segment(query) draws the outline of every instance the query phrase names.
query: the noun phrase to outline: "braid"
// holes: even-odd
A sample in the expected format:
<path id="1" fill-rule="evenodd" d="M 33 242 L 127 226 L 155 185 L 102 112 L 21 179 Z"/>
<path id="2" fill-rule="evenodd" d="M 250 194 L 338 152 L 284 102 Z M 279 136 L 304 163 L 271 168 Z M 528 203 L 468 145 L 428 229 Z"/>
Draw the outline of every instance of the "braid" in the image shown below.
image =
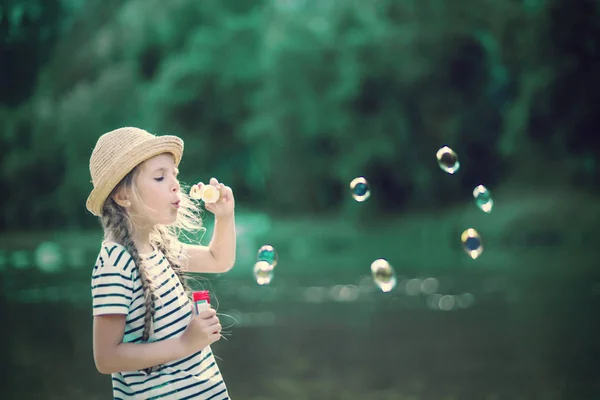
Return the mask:
<path id="1" fill-rule="evenodd" d="M 155 304 L 156 296 L 153 283 L 147 271 L 144 267 L 138 251 L 133 240 L 132 229 L 131 223 L 124 209 L 116 204 L 113 199 L 108 199 L 105 203 L 101 220 L 106 232 L 110 234 L 114 241 L 124 246 L 129 253 L 138 269 L 144 292 L 145 304 L 144 327 L 142 335 L 142 340 L 147 341 L 152 331 L 152 324 L 155 312 Z"/>

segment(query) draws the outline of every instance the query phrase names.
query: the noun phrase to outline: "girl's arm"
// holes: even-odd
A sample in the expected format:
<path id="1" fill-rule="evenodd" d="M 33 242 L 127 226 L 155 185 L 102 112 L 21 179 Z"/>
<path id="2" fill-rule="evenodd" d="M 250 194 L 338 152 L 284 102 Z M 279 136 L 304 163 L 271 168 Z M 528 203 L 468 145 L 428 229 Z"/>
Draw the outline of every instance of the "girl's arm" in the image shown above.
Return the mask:
<path id="1" fill-rule="evenodd" d="M 205 273 L 221 273 L 229 271 L 235 265 L 236 255 L 236 235 L 234 214 L 235 202 L 233 192 L 231 188 L 222 184 L 215 178 L 212 177 L 209 184 L 217 188 L 220 192 L 219 200 L 214 203 L 205 203 L 205 209 L 215 215 L 215 222 L 213 238 L 208 246 L 196 245 L 184 245 L 187 253 L 186 265 L 188 272 Z"/>
<path id="2" fill-rule="evenodd" d="M 118 372 L 141 370 L 182 358 L 192 354 L 185 346 L 180 337 L 149 343 L 123 343 L 122 340 L 125 327 L 126 316 L 117 314 L 94 316 L 93 331 L 93 342 L 94 358 L 97 369 L 100 373 L 107 374 Z"/>
<path id="3" fill-rule="evenodd" d="M 235 220 L 233 214 L 231 216 L 216 218 L 215 222 L 213 238 L 208 246 L 183 244 L 187 253 L 187 269 L 189 272 L 202 273 L 223 273 L 229 271 L 235 263 L 236 255 L 236 239 Z"/>
<path id="4" fill-rule="evenodd" d="M 123 343 L 122 340 L 126 323 L 125 315 L 113 314 L 98 315 L 94 317 L 93 340 L 94 357 L 97 369 L 100 373 L 107 374 L 121 372 L 142 370 L 173 361 L 186 357 L 210 345 L 220 339 L 221 326 L 215 310 L 211 308 L 197 315 L 195 313 L 182 335 L 170 339 L 148 343 Z"/>

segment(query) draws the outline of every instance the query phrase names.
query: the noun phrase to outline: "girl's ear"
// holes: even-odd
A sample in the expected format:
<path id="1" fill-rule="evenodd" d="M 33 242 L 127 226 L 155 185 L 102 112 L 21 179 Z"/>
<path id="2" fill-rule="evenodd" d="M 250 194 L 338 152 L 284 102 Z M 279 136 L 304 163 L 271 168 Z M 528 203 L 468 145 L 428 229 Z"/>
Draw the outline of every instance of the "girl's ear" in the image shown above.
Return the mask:
<path id="1" fill-rule="evenodd" d="M 117 190 L 115 194 L 113 195 L 113 199 L 116 203 L 122 207 L 126 208 L 131 207 L 131 202 L 125 190 L 121 188 L 121 189 Z"/>

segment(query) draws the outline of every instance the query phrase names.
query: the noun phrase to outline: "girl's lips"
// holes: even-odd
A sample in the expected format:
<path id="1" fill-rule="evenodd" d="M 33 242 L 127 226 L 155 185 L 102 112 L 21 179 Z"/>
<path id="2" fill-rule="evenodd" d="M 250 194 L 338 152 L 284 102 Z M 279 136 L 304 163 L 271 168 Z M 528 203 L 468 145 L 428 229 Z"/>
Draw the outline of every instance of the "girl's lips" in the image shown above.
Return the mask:
<path id="1" fill-rule="evenodd" d="M 178 208 L 180 207 L 180 201 L 178 201 L 171 204 L 175 207 Z"/>

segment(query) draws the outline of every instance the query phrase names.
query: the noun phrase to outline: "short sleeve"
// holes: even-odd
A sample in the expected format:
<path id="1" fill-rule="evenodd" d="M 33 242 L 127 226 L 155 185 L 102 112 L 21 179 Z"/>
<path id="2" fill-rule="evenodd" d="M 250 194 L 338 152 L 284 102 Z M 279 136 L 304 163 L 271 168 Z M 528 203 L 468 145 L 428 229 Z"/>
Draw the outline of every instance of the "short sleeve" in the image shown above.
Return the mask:
<path id="1" fill-rule="evenodd" d="M 103 243 L 92 273 L 91 285 L 93 309 L 93 316 L 109 314 L 128 314 L 133 295 L 133 278 L 134 262 L 130 255 L 124 247 L 115 243 Z"/>

